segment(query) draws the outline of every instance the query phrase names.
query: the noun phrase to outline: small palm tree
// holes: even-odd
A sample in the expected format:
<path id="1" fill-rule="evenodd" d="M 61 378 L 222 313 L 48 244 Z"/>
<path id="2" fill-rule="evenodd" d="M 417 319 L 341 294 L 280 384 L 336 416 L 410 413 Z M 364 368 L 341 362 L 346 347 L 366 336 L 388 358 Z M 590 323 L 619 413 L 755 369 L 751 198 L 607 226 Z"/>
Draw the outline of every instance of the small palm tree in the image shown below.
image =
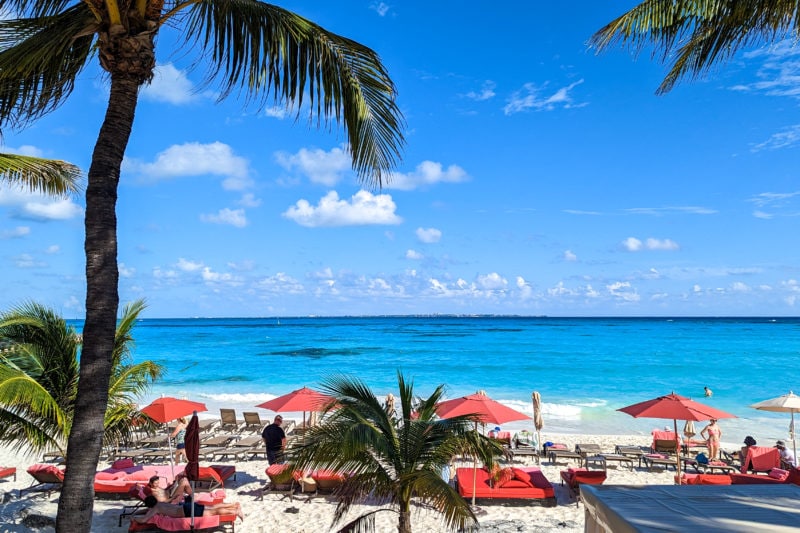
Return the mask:
<path id="1" fill-rule="evenodd" d="M 389 510 L 399 514 L 398 527 L 399 533 L 410 533 L 412 499 L 441 512 L 447 528 L 460 529 L 475 526 L 476 519 L 468 503 L 441 477 L 441 473 L 457 454 L 472 454 L 489 464 L 503 451 L 500 446 L 474 431 L 475 416 L 464 416 L 441 420 L 436 417 L 435 408 L 442 398 L 445 387 L 438 386 L 431 396 L 425 399 L 414 397 L 413 383 L 409 383 L 398 373 L 400 412 L 398 418 L 392 417 L 367 385 L 357 379 L 338 375 L 323 382 L 323 389 L 336 399 L 326 409 L 326 416 L 320 425 L 312 427 L 305 435 L 301 444 L 289 450 L 289 463 L 297 470 L 327 469 L 348 474 L 337 492 L 339 499 L 333 523 L 340 522 L 354 504 L 367 499 L 392 506 L 367 513 L 342 526 L 340 530 L 373 530 L 375 513 Z"/>
<path id="2" fill-rule="evenodd" d="M 749 45 L 773 42 L 787 37 L 796 42 L 800 20 L 797 2 L 780 2 L 773 0 L 646 0 L 600 29 L 591 39 L 591 44 L 599 50 L 603 50 L 616 43 L 628 44 L 637 51 L 653 45 L 653 55 L 661 55 L 664 61 L 671 63 L 669 72 L 658 89 L 659 95 L 670 91 L 681 78 L 689 77 L 693 78 L 705 73 L 715 64 L 732 58 L 736 52 Z"/>
<path id="3" fill-rule="evenodd" d="M 0 441 L 16 449 L 37 453 L 54 449 L 64 453 L 72 424 L 79 374 L 78 354 L 81 343 L 80 335 L 56 312 L 38 303 L 27 303 L 13 309 L 0 316 L 0 343 L 3 347 L 0 357 Z M 104 424 L 104 443 L 109 444 L 129 438 L 132 427 L 131 422 L 137 414 L 136 400 L 162 372 L 162 368 L 151 360 L 133 364 L 130 360 L 130 348 L 133 342 L 131 331 L 139 314 L 144 308 L 144 302 L 140 300 L 125 307 L 117 328 L 112 365 L 113 369 Z"/>

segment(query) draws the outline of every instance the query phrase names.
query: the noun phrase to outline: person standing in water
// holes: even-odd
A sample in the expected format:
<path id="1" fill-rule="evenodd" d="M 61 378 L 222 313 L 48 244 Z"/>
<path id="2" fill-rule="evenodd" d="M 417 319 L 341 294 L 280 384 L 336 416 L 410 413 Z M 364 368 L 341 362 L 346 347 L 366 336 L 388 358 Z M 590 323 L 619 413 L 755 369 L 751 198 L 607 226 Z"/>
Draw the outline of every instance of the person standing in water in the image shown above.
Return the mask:
<path id="1" fill-rule="evenodd" d="M 706 386 L 705 388 L 704 386 L 704 396 L 707 397 L 712 397 L 713 395 L 713 391 Z"/>

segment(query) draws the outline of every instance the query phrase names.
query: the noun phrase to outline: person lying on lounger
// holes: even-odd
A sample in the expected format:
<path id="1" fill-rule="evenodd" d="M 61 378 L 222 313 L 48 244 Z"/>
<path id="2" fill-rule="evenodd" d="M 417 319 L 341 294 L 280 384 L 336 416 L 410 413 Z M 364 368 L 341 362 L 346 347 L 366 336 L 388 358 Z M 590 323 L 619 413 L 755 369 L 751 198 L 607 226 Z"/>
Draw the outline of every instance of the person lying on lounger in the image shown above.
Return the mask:
<path id="1" fill-rule="evenodd" d="M 176 504 L 161 502 L 151 495 L 145 498 L 144 503 L 148 510 L 144 515 L 132 517 L 134 520 L 140 523 L 146 523 L 157 514 L 174 518 L 185 518 L 193 516 L 198 517 L 220 515 L 229 515 L 234 514 L 244 521 L 244 516 L 239 503 L 224 503 L 213 505 L 205 505 L 194 503 L 190 500 L 186 501 L 182 504 Z M 192 503 L 194 506 L 194 513 L 192 516 Z"/>
<path id="2" fill-rule="evenodd" d="M 189 482 L 185 475 L 179 475 L 172 484 L 165 489 L 160 487 L 160 476 L 154 476 L 149 479 L 148 486 L 152 495 L 156 498 L 158 502 L 177 503 L 182 503 L 186 496 L 192 498 L 193 492 Z"/>

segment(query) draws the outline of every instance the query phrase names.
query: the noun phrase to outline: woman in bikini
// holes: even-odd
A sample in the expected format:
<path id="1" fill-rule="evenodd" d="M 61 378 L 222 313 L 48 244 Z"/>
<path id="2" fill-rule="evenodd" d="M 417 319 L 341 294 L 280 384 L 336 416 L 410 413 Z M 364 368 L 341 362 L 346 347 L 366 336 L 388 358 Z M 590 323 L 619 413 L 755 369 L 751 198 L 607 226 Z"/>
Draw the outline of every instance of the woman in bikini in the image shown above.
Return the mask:
<path id="1" fill-rule="evenodd" d="M 707 444 L 709 451 L 709 460 L 715 460 L 719 459 L 720 439 L 721 441 L 722 433 L 721 429 L 717 424 L 717 419 L 711 419 L 709 424 L 700 432 L 701 436 L 707 439 Z"/>

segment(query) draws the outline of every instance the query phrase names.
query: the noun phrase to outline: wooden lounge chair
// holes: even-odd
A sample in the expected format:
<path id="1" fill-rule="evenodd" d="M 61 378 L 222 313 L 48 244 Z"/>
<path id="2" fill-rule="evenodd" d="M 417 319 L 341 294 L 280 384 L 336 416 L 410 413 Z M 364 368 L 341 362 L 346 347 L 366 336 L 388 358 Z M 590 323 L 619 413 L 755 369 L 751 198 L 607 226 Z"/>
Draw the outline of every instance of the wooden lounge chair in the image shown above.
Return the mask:
<path id="1" fill-rule="evenodd" d="M 259 435 L 246 437 L 237 441 L 233 441 L 222 447 L 213 449 L 211 452 L 206 451 L 202 454 L 212 460 L 222 459 L 232 457 L 236 460 L 239 460 L 243 457 L 247 458 L 255 453 L 260 452 L 262 448 L 265 449 L 263 438 Z"/>
<path id="2" fill-rule="evenodd" d="M 25 488 L 19 489 L 18 496 L 21 497 L 24 492 L 36 491 L 40 490 L 48 495 L 54 490 L 60 490 L 64 480 L 64 471 L 56 466 L 51 464 L 35 464 L 27 469 L 28 474 L 34 478 L 33 484 Z"/>
<path id="3" fill-rule="evenodd" d="M 570 451 L 566 445 L 561 443 L 555 443 L 551 446 L 545 446 L 545 453 L 548 459 L 552 464 L 556 464 L 560 458 L 568 462 L 571 459 L 576 459 L 579 463 L 583 460 L 583 456 L 578 453 Z"/>
<path id="4" fill-rule="evenodd" d="M 677 441 L 672 439 L 655 439 L 653 445 L 653 453 L 661 453 L 674 454 L 678 453 L 677 445 Z"/>

